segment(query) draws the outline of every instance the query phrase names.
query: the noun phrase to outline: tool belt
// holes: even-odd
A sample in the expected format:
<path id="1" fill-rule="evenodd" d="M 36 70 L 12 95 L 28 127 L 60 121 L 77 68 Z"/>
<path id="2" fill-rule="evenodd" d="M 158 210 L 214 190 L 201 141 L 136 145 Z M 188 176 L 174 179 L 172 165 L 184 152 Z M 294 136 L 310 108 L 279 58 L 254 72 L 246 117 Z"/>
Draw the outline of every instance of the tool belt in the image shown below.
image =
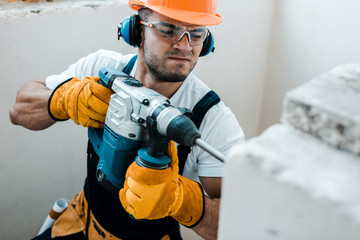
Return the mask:
<path id="1" fill-rule="evenodd" d="M 51 238 L 62 237 L 82 232 L 83 232 L 85 236 L 86 217 L 87 209 L 88 205 L 84 195 L 84 191 L 82 191 L 74 197 L 71 201 L 67 208 L 60 216 L 56 221 L 53 226 L 51 232 Z M 113 235 L 104 229 L 95 218 L 90 210 L 90 222 L 88 232 L 88 238 L 91 239 L 119 240 L 121 239 Z M 163 240 L 170 240 L 169 234 L 160 239 Z"/>

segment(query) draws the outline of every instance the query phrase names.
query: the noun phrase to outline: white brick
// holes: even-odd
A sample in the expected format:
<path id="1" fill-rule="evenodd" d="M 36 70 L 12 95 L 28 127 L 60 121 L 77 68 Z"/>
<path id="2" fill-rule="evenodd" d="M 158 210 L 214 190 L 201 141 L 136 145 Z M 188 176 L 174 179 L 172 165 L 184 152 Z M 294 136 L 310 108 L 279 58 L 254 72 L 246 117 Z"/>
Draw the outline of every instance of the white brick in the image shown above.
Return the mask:
<path id="1" fill-rule="evenodd" d="M 360 65 L 354 64 L 349 64 L 336 68 L 324 75 L 287 93 L 284 100 L 284 106 L 281 121 L 284 123 L 288 123 L 309 133 L 320 138 L 323 141 L 336 147 L 354 152 L 356 154 L 360 154 Z"/>
<path id="2" fill-rule="evenodd" d="M 282 124 L 272 126 L 261 135 L 235 147 L 230 152 L 225 167 L 225 177 L 223 181 L 223 186 L 220 217 L 219 240 L 231 239 L 264 240 L 270 239 L 287 240 L 313 239 L 320 240 L 336 240 L 341 239 L 354 240 L 360 239 L 360 189 L 358 185 L 360 181 L 360 159 L 357 155 L 331 147 L 311 135 L 298 130 L 289 125 Z"/>

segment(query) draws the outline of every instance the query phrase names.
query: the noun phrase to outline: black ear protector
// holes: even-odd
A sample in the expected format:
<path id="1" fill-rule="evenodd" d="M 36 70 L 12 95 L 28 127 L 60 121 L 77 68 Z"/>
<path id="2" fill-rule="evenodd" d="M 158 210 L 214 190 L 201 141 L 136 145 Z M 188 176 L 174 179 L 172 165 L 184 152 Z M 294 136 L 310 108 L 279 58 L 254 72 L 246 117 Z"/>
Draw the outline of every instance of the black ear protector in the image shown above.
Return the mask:
<path id="1" fill-rule="evenodd" d="M 122 37 L 126 43 L 134 47 L 139 47 L 140 43 L 140 19 L 138 15 L 134 14 L 134 15 L 128 17 L 123 20 L 118 27 L 118 40 Z M 211 52 L 214 52 L 215 49 L 214 44 L 214 39 L 210 31 L 209 30 L 208 35 L 204 41 L 202 49 L 200 53 L 200 56 L 205 56 Z"/>

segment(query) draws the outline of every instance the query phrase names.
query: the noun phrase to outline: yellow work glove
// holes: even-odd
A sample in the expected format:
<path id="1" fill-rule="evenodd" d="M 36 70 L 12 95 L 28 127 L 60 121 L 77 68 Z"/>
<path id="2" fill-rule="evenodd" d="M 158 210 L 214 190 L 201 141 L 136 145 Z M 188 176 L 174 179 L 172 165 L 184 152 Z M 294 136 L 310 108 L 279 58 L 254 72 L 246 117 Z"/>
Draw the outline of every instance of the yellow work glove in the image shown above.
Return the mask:
<path id="1" fill-rule="evenodd" d="M 73 78 L 58 86 L 53 92 L 49 99 L 48 108 L 50 116 L 55 120 L 66 120 L 70 118 L 76 123 L 85 127 L 103 128 L 110 98 L 112 91 L 98 83 L 100 77 L 87 77 L 82 80 L 78 78 Z"/>
<path id="2" fill-rule="evenodd" d="M 204 211 L 204 196 L 202 188 L 200 184 L 178 174 L 179 169 L 178 164 L 177 150 L 174 142 L 170 141 L 168 147 L 168 154 L 171 158 L 170 167 L 164 170 L 158 170 L 141 167 L 135 161 L 130 165 L 127 171 L 124 186 L 119 192 L 120 200 L 125 210 L 136 219 L 149 219 L 149 220 L 162 218 L 168 216 L 172 217 L 182 224 L 188 227 L 192 227 L 201 221 Z"/>

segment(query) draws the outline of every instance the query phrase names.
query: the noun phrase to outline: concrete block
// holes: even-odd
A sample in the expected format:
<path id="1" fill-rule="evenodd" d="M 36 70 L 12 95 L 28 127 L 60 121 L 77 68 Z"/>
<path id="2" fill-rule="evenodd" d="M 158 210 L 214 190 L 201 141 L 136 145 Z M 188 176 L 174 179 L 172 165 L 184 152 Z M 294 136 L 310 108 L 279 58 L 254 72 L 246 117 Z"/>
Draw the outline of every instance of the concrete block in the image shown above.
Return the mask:
<path id="1" fill-rule="evenodd" d="M 356 64 L 349 64 L 340 66 L 325 74 L 287 93 L 284 100 L 283 112 L 280 120 L 284 123 L 288 123 L 319 138 L 323 141 L 333 146 L 343 149 L 351 151 L 356 154 L 360 155 L 360 65 Z"/>
<path id="2" fill-rule="evenodd" d="M 334 148 L 315 137 L 286 124 L 279 124 L 271 127 L 259 136 L 235 147 L 229 153 L 225 167 L 225 176 L 223 180 L 222 197 L 220 215 L 219 240 L 235 239 L 260 240 L 276 239 L 281 240 L 301 240 L 305 239 L 328 240 L 346 239 L 351 240 L 360 239 L 360 189 L 357 185 L 360 181 L 360 158 L 352 153 Z"/>

